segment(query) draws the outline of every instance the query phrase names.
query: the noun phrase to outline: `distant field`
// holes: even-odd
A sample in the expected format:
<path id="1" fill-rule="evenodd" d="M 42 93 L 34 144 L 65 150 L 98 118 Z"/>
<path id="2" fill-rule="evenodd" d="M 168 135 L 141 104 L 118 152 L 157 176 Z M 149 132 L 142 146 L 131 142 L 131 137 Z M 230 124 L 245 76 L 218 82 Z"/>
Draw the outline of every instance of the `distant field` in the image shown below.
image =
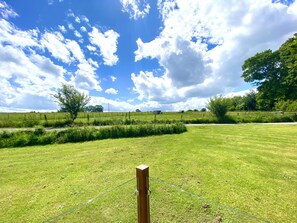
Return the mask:
<path id="1" fill-rule="evenodd" d="M 78 117 L 75 121 L 76 124 L 81 125 L 87 124 L 98 125 L 106 125 L 134 123 L 135 124 L 140 123 L 157 122 L 166 123 L 180 121 L 187 123 L 216 123 L 218 121 L 212 113 L 208 112 L 186 112 L 182 113 L 176 112 L 165 112 L 156 116 L 151 112 L 104 112 L 102 113 L 79 113 Z M 50 127 L 63 126 L 69 119 L 69 113 L 33 113 L 0 113 L 0 128 L 15 127 L 32 127 L 36 125 L 42 125 Z M 260 122 L 288 122 L 297 121 L 297 114 L 292 112 L 282 114 L 278 112 L 228 112 L 228 118 L 224 121 L 229 122 L 241 123 Z"/>
<path id="2" fill-rule="evenodd" d="M 135 175 L 135 167 L 141 164 L 150 165 L 150 171 L 152 222 L 213 222 L 221 216 L 224 222 L 258 222 L 253 218 L 233 212 L 231 208 L 271 222 L 297 222 L 297 145 L 297 125 L 261 125 L 247 124 L 245 125 L 188 127 L 188 132 L 178 135 L 168 135 L 139 138 L 104 140 L 84 143 L 68 144 L 7 149 L 0 149 L 0 222 L 43 222 L 70 209 L 99 195 L 94 201 L 78 208 L 55 220 L 54 222 L 135 222 L 136 218 Z M 196 196 L 202 196 L 211 200 L 201 200 Z M 227 206 L 227 208 L 217 205 L 211 201 Z M 210 204 L 208 208 L 202 208 L 206 204 Z M 128 182 L 117 188 L 122 182 Z"/>

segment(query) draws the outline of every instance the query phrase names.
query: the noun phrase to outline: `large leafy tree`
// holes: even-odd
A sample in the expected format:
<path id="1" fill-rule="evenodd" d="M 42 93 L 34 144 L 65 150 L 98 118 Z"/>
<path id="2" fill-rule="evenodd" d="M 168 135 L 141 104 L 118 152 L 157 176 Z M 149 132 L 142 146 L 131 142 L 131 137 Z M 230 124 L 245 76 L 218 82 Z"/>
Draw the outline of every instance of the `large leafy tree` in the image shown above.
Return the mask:
<path id="1" fill-rule="evenodd" d="M 283 66 L 287 73 L 283 80 L 283 82 L 286 86 L 286 91 L 285 93 L 287 97 L 286 99 L 296 100 L 297 98 L 297 46 L 297 33 L 293 36 L 295 37 L 290 38 L 279 48 L 280 58 L 282 65 Z"/>
<path id="2" fill-rule="evenodd" d="M 286 41 L 279 49 L 275 51 L 269 50 L 259 53 L 248 59 L 244 63 L 242 67 L 243 72 L 242 76 L 246 82 L 249 82 L 258 87 L 257 101 L 258 103 L 259 109 L 270 110 L 274 107 L 275 103 L 280 100 L 287 100 L 291 99 L 296 100 L 297 98 L 297 92 L 296 90 L 297 84 L 297 37 L 296 33 L 295 36 Z"/>
<path id="3" fill-rule="evenodd" d="M 65 112 L 69 112 L 70 116 L 73 122 L 77 117 L 78 113 L 78 112 L 83 111 L 85 106 L 89 103 L 90 99 L 90 97 L 80 92 L 72 86 L 66 84 L 62 84 L 62 87 L 58 89 L 57 93 L 53 95 L 56 99 L 60 107 L 60 110 Z"/>

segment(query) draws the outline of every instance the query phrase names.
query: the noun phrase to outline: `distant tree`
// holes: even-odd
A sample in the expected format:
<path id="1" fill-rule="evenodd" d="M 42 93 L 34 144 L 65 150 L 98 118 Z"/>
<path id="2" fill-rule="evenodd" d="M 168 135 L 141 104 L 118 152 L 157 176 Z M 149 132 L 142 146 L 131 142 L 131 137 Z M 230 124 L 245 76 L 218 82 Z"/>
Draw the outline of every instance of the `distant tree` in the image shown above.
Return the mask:
<path id="1" fill-rule="evenodd" d="M 57 93 L 53 95 L 56 99 L 60 107 L 60 110 L 65 112 L 69 112 L 70 116 L 73 122 L 76 119 L 78 112 L 83 111 L 85 107 L 89 102 L 91 98 L 83 93 L 81 93 L 76 89 L 73 86 L 65 84 L 62 84 L 62 87 L 58 89 Z"/>
<path id="2" fill-rule="evenodd" d="M 94 108 L 94 112 L 103 112 L 104 109 L 102 105 L 95 105 Z"/>
<path id="3" fill-rule="evenodd" d="M 88 105 L 90 106 L 86 106 L 84 110 L 87 112 L 103 112 L 104 109 L 102 105 L 98 105 L 92 106 L 94 105 Z"/>
<path id="4" fill-rule="evenodd" d="M 88 105 L 90 106 L 86 106 L 84 110 L 84 111 L 89 112 L 103 112 L 103 107 L 101 105 L 97 105 L 93 106 L 94 105 Z"/>
<path id="5" fill-rule="evenodd" d="M 137 112 L 141 112 L 141 110 L 139 109 L 134 110 Z"/>
<path id="6" fill-rule="evenodd" d="M 206 108 L 203 108 L 199 111 L 204 112 L 208 111 L 207 110 Z"/>
<path id="7" fill-rule="evenodd" d="M 208 104 L 207 107 L 218 119 L 223 119 L 225 117 L 228 110 L 228 102 L 225 97 L 224 99 L 221 95 L 220 97 L 215 97 L 210 99 Z"/>

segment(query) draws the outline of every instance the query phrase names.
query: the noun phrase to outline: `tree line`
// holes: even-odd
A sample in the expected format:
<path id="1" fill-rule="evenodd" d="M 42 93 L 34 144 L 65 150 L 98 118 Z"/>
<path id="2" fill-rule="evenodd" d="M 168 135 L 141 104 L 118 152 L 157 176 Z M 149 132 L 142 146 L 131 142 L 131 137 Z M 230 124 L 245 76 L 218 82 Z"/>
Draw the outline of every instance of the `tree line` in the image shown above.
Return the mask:
<path id="1" fill-rule="evenodd" d="M 227 111 L 256 111 L 254 110 L 269 111 L 275 110 L 284 111 L 297 111 L 297 33 L 295 33 L 293 37 L 288 39 L 286 42 L 282 44 L 278 50 L 273 51 L 269 49 L 255 55 L 245 60 L 242 66 L 242 77 L 244 81 L 250 83 L 256 87 L 257 91 L 251 91 L 243 96 L 235 96 L 231 98 L 215 97 L 210 99 L 207 108 L 220 118 L 224 117 Z"/>

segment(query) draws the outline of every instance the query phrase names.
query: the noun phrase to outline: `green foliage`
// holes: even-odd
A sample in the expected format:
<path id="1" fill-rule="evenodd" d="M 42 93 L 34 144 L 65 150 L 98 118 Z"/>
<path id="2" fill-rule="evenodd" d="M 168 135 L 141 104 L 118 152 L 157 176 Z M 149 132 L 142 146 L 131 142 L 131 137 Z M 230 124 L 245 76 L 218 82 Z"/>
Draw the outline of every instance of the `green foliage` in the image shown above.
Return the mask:
<path id="1" fill-rule="evenodd" d="M 77 117 L 78 112 L 83 111 L 85 107 L 89 102 L 90 101 L 90 97 L 89 97 L 83 93 L 81 93 L 76 89 L 73 86 L 65 84 L 62 84 L 62 87 L 58 90 L 57 94 L 53 95 L 57 100 L 57 102 L 59 105 L 61 109 L 60 110 L 64 112 L 69 112 L 72 121 L 74 121 Z"/>
<path id="2" fill-rule="evenodd" d="M 275 110 L 283 111 L 292 112 L 297 112 L 297 100 L 290 100 L 284 101 L 286 100 L 281 100 L 277 102 L 275 106 Z"/>
<path id="3" fill-rule="evenodd" d="M 287 73 L 285 77 L 283 78 L 283 82 L 286 86 L 285 92 L 286 98 L 283 99 L 287 99 L 296 100 L 297 98 L 297 47 L 297 33 L 295 33 L 293 37 L 288 39 L 279 49 L 281 62 L 283 66 Z"/>
<path id="4" fill-rule="evenodd" d="M 103 112 L 103 108 L 104 109 L 102 105 L 94 105 L 96 106 L 88 105 L 90 106 L 86 106 L 84 110 L 84 111 L 89 112 Z"/>
<path id="5" fill-rule="evenodd" d="M 242 76 L 246 82 L 249 82 L 258 87 L 257 89 L 259 93 L 257 95 L 257 104 L 258 109 L 265 110 L 272 110 L 276 102 L 280 100 L 297 100 L 297 74 L 297 34 L 295 34 L 293 38 L 288 39 L 279 49 L 275 51 L 267 50 L 263 52 L 259 53 L 248 59 L 244 63 L 242 67 L 243 72 Z"/>
<path id="6" fill-rule="evenodd" d="M 186 131 L 186 127 L 181 123 L 174 123 L 176 124 L 164 125 L 155 125 L 151 124 L 143 125 L 117 126 L 108 127 L 100 128 L 70 128 L 65 130 L 57 131 L 50 131 L 46 132 L 43 127 L 36 127 L 34 131 L 26 131 L 4 132 L 0 133 L 0 148 L 9 147 L 19 147 L 35 145 L 41 145 L 57 143 L 80 142 L 113 138 L 118 138 L 141 137 L 154 135 L 169 134 L 178 134 Z"/>
<path id="7" fill-rule="evenodd" d="M 224 118 L 225 117 L 228 110 L 228 101 L 224 98 L 221 96 L 219 97 L 217 97 L 211 98 L 207 106 L 208 109 L 220 120 Z"/>

